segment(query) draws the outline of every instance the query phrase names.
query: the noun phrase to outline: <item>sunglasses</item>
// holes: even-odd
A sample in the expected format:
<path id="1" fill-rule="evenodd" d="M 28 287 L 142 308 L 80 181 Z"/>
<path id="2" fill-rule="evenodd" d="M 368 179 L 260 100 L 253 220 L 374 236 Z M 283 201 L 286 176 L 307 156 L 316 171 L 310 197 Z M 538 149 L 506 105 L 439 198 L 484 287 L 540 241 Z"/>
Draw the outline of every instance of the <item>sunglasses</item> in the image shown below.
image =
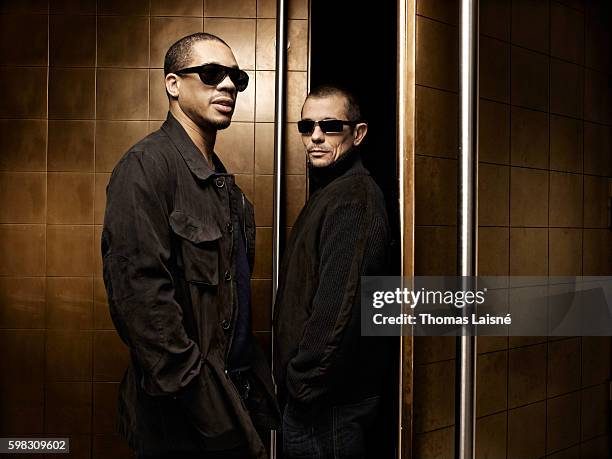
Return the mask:
<path id="1" fill-rule="evenodd" d="M 315 121 L 311 120 L 301 120 L 297 122 L 298 131 L 302 134 L 311 134 L 314 132 L 315 126 L 319 126 L 321 130 L 325 133 L 338 133 L 342 132 L 345 125 L 354 126 L 359 122 L 355 121 L 351 121 L 332 119 L 328 119 L 326 120 Z"/>
<path id="2" fill-rule="evenodd" d="M 193 73 L 197 73 L 202 82 L 207 85 L 216 85 L 225 79 L 228 75 L 238 91 L 241 92 L 247 88 L 249 80 L 249 76 L 245 71 L 238 68 L 228 67 L 218 64 L 211 63 L 193 67 L 185 68 L 174 73 L 180 75 Z"/>

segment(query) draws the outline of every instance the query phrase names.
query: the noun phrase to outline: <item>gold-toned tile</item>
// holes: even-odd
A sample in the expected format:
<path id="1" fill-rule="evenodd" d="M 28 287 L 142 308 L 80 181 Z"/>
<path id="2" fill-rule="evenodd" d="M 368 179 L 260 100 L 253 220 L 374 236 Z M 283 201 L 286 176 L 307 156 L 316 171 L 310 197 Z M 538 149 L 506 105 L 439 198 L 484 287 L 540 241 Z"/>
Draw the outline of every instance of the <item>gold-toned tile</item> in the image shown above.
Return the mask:
<path id="1" fill-rule="evenodd" d="M 508 357 L 508 351 L 502 351 L 479 355 L 477 363 L 476 406 L 476 413 L 478 417 L 487 415 L 507 409 Z"/>
<path id="2" fill-rule="evenodd" d="M 416 86 L 416 119 L 415 146 L 417 154 L 453 158 L 457 157 L 457 147 L 458 99 L 456 94 L 420 86 Z"/>
<path id="3" fill-rule="evenodd" d="M 580 442 L 580 405 L 581 401 L 580 392 L 574 392 L 547 401 L 547 451 L 551 452 L 561 450 Z"/>
<path id="4" fill-rule="evenodd" d="M 46 337 L 46 366 L 45 377 L 46 381 L 87 381 L 91 379 L 92 363 L 91 359 L 92 353 L 92 331 L 47 330 Z"/>
<path id="5" fill-rule="evenodd" d="M 236 185 L 240 188 L 248 200 L 252 203 L 254 200 L 254 176 L 251 174 L 235 174 L 235 181 Z"/>
<path id="6" fill-rule="evenodd" d="M 274 70 L 276 62 L 275 40 L 276 26 L 276 21 L 273 19 L 257 19 L 257 26 L 256 59 L 256 70 Z"/>
<path id="7" fill-rule="evenodd" d="M 551 59 L 550 64 L 550 112 L 582 119 L 583 109 L 583 71 L 582 67 L 555 59 Z"/>
<path id="8" fill-rule="evenodd" d="M 457 228 L 453 226 L 438 227 L 434 226 L 417 226 L 415 229 L 415 275 L 441 275 L 452 276 L 456 274 L 456 234 Z"/>
<path id="9" fill-rule="evenodd" d="M 457 164 L 456 160 L 417 156 L 415 162 L 415 220 L 417 225 L 456 225 L 456 196 Z"/>
<path id="10" fill-rule="evenodd" d="M 94 121 L 76 121 L 50 120 L 48 123 L 48 142 L 47 167 L 48 171 L 77 172 L 93 172 L 94 166 Z"/>
<path id="11" fill-rule="evenodd" d="M 610 102 L 612 99 L 612 89 L 609 83 L 609 77 L 605 74 L 588 69 L 584 69 L 584 119 L 586 120 L 609 125 L 612 124 L 612 105 Z"/>
<path id="12" fill-rule="evenodd" d="M 255 68 L 255 57 L 256 27 L 257 21 L 253 19 L 213 18 L 204 18 L 204 31 L 220 37 L 229 45 L 232 50 L 240 68 L 254 70 Z M 236 5 L 223 1 L 223 3 L 235 11 Z M 235 13 L 230 16 L 236 16 Z"/>
<path id="13" fill-rule="evenodd" d="M 254 194 L 255 216 L 255 221 L 258 226 L 272 226 L 273 220 L 273 195 L 274 177 L 271 175 L 256 175 L 254 179 Z"/>
<path id="14" fill-rule="evenodd" d="M 483 458 L 496 458 L 505 457 L 507 445 L 507 413 L 503 412 L 476 420 L 476 457 Z"/>
<path id="15" fill-rule="evenodd" d="M 47 212 L 47 223 L 54 224 L 93 224 L 94 181 L 94 174 L 88 173 L 54 172 L 48 173 L 47 186 L 48 201 Z"/>
<path id="16" fill-rule="evenodd" d="M 111 172 L 119 160 L 129 149 L 129 148 L 147 135 L 149 128 L 147 121 L 96 121 L 96 138 L 95 142 L 96 152 L 96 157 L 95 166 L 96 172 Z"/>
<path id="17" fill-rule="evenodd" d="M 104 215 L 106 204 L 106 188 L 110 179 L 110 173 L 95 173 L 94 198 L 94 224 L 102 224 L 104 219 Z"/>
<path id="18" fill-rule="evenodd" d="M 103 277 L 103 273 L 102 270 L 103 266 L 101 252 L 101 243 L 102 225 L 94 225 L 94 234 L 92 242 L 93 262 L 93 271 L 94 277 Z"/>
<path id="19" fill-rule="evenodd" d="M 128 365 L 129 359 L 129 352 L 127 347 L 121 340 L 115 331 L 96 330 L 94 333 L 94 368 L 93 373 L 94 377 L 94 381 L 116 382 L 120 381 Z"/>
<path id="20" fill-rule="evenodd" d="M 308 0 L 288 0 L 288 19 L 308 19 L 309 9 L 309 4 Z"/>
<path id="21" fill-rule="evenodd" d="M 549 228 L 549 276 L 578 276 L 582 275 L 582 229 L 557 228 Z"/>
<path id="22" fill-rule="evenodd" d="M 204 15 L 207 17 L 247 17 L 251 18 L 256 16 L 256 0 L 238 0 L 230 2 L 222 0 L 204 0 Z"/>
<path id="23" fill-rule="evenodd" d="M 548 230 L 545 228 L 510 228 L 510 276 L 548 276 Z"/>
<path id="24" fill-rule="evenodd" d="M 509 271 L 509 228 L 485 227 L 480 227 L 478 231 L 478 265 L 479 275 L 488 276 L 507 276 Z"/>
<path id="25" fill-rule="evenodd" d="M 286 121 L 291 122 L 298 122 L 301 118 L 301 110 L 307 95 L 307 88 L 308 82 L 307 73 L 305 72 L 290 71 L 287 75 L 286 116 Z"/>
<path id="26" fill-rule="evenodd" d="M 609 204 L 611 180 L 603 177 L 597 177 L 585 175 L 584 178 L 584 228 L 604 228 L 608 227 Z"/>
<path id="27" fill-rule="evenodd" d="M 520 0 L 512 3 L 511 32 L 511 39 L 512 43 L 518 45 L 537 51 L 544 53 L 549 53 L 549 7 L 548 2 L 533 2 L 526 0 Z"/>
<path id="28" fill-rule="evenodd" d="M 275 92 L 275 72 L 271 71 L 257 71 L 256 76 L 257 82 L 255 112 L 255 121 L 260 122 L 274 122 Z"/>
<path id="29" fill-rule="evenodd" d="M 0 156 L 0 170 L 13 171 L 45 171 L 47 132 L 47 125 L 46 121 L 36 120 L 0 120 L 0 150 L 2 153 Z"/>
<path id="30" fill-rule="evenodd" d="M 50 65 L 55 66 L 66 66 L 91 67 L 95 66 L 96 60 L 96 17 L 92 15 L 49 15 L 50 24 L 49 37 L 50 35 L 49 52 L 49 57 Z M 78 30 L 78 39 L 75 39 L 75 31 Z"/>
<path id="31" fill-rule="evenodd" d="M 580 64 L 584 64 L 584 14 L 555 2 L 550 2 L 551 47 L 551 55 L 558 58 Z"/>
<path id="32" fill-rule="evenodd" d="M 437 362 L 454 359 L 456 355 L 456 340 L 454 337 L 442 336 L 418 336 L 414 338 L 414 363 L 418 365 Z"/>
<path id="33" fill-rule="evenodd" d="M 254 166 L 254 123 L 248 123 L 234 122 L 225 130 L 218 132 L 217 138 L 215 146 L 215 151 L 219 156 L 229 173 L 242 174 L 253 174 Z"/>
<path id="34" fill-rule="evenodd" d="M 417 30 L 416 39 L 416 83 L 421 85 L 454 91 L 458 90 L 458 28 L 439 23 L 423 17 L 417 16 L 416 23 Z"/>
<path id="35" fill-rule="evenodd" d="M 47 116 L 47 68 L 43 67 L 24 67 L 19 69 L 19 78 L 15 78 L 15 70 L 11 67 L 0 67 L 0 84 L 3 89 L 3 101 L 0 105 L 0 117 L 29 118 L 43 118 Z"/>
<path id="36" fill-rule="evenodd" d="M 256 174 L 273 174 L 274 170 L 274 123 L 255 123 L 255 156 L 254 169 Z"/>
<path id="37" fill-rule="evenodd" d="M 546 399 L 546 356 L 547 351 L 546 344 L 539 344 L 537 345 L 524 347 L 510 350 L 508 358 L 508 407 L 513 408 Z"/>
<path id="38" fill-rule="evenodd" d="M 271 329 L 272 289 L 271 280 L 258 280 L 256 279 L 251 281 L 253 321 L 253 330 L 266 331 L 270 331 Z"/>
<path id="39" fill-rule="evenodd" d="M 116 425 L 118 417 L 117 407 L 118 389 L 120 384 L 114 383 L 93 383 L 93 409 L 94 413 L 93 424 L 94 433 L 105 433 L 112 434 L 116 432 Z"/>
<path id="40" fill-rule="evenodd" d="M 203 31 L 203 20 L 200 18 L 186 17 L 151 17 L 151 40 L 150 61 L 151 67 L 158 68 L 163 68 L 165 55 L 171 45 L 180 39 L 191 34 Z"/>
<path id="41" fill-rule="evenodd" d="M 5 65 L 18 65 L 47 66 L 47 40 L 48 16 L 37 14 L 16 14 L 14 15 L 0 15 L 0 64 Z"/>
<path id="42" fill-rule="evenodd" d="M 9 385 L 3 385 L 2 392 L 0 399 L 2 406 L 0 413 L 0 427 L 4 434 L 20 436 L 25 435 L 33 435 L 44 431 L 44 382 L 37 382 L 21 381 L 18 383 L 9 383 Z"/>
<path id="43" fill-rule="evenodd" d="M 510 30 L 511 4 L 504 0 L 481 0 L 479 6 L 479 25 L 481 34 L 482 34 L 506 41 L 510 41 Z"/>
<path id="44" fill-rule="evenodd" d="M 513 46 L 511 48 L 511 104 L 542 111 L 548 111 L 549 75 L 549 58 L 541 54 Z"/>
<path id="45" fill-rule="evenodd" d="M 586 387 L 603 383 L 608 381 L 611 368 L 611 341 L 609 337 L 599 336 L 586 336 L 582 338 L 582 387 Z"/>
<path id="46" fill-rule="evenodd" d="M 92 457 L 101 457 L 99 458 L 111 457 L 119 459 L 131 459 L 133 452 L 128 445 L 127 441 L 118 434 L 97 434 L 93 436 Z"/>
<path id="47" fill-rule="evenodd" d="M 587 67 L 599 70 L 605 72 L 609 72 L 612 67 L 612 47 L 610 43 L 612 39 L 612 34 L 609 25 L 609 13 L 601 10 L 607 2 L 602 2 L 588 1 L 585 17 L 585 59 Z"/>
<path id="48" fill-rule="evenodd" d="M 60 119 L 93 119 L 95 111 L 95 99 L 96 91 L 95 70 L 91 68 L 52 68 L 49 69 L 49 118 Z"/>
<path id="49" fill-rule="evenodd" d="M 479 225 L 488 226 L 508 226 L 509 222 L 509 213 L 510 189 L 509 185 L 510 173 L 510 168 L 507 166 L 484 164 L 479 165 L 478 184 L 478 219 Z"/>
<path id="50" fill-rule="evenodd" d="M 94 301 L 94 329 L 98 330 L 101 329 L 106 329 L 110 330 L 115 329 L 111 318 L 108 304 L 107 295 L 104 284 L 103 279 L 98 277 L 93 277 Z"/>
<path id="51" fill-rule="evenodd" d="M 507 103 L 509 102 L 510 76 L 510 55 L 508 43 L 496 39 L 482 36 L 479 42 L 479 58 L 480 62 L 479 71 L 479 93 L 481 97 Z"/>
<path id="52" fill-rule="evenodd" d="M 585 174 L 605 176 L 612 176 L 612 157 L 609 153 L 612 149 L 612 127 L 586 122 L 584 122 L 584 170 Z"/>
<path id="53" fill-rule="evenodd" d="M 49 382 L 45 387 L 46 410 L 45 411 L 45 432 L 56 434 L 68 434 L 72 435 L 82 433 L 89 433 L 91 429 L 91 382 Z"/>
<path id="54" fill-rule="evenodd" d="M 276 2 L 273 0 L 257 0 L 257 18 L 276 18 Z"/>
<path id="55" fill-rule="evenodd" d="M 583 236 L 583 276 L 607 276 L 612 275 L 612 236 L 609 229 L 584 229 Z"/>
<path id="56" fill-rule="evenodd" d="M 272 274 L 272 228 L 266 227 L 258 227 L 257 230 L 256 246 L 255 265 L 252 276 L 255 279 L 270 279 Z"/>
<path id="57" fill-rule="evenodd" d="M 48 329 L 75 330 L 84 330 L 93 328 L 93 282 L 92 278 L 51 277 L 47 279 L 47 310 L 46 323 Z"/>
<path id="58" fill-rule="evenodd" d="M 194 16 L 199 17 L 203 16 L 203 4 L 202 0 L 175 0 L 171 2 L 167 2 L 166 0 L 151 0 L 151 16 Z"/>
<path id="59" fill-rule="evenodd" d="M 580 418 L 581 424 L 581 437 L 582 441 L 602 435 L 609 431 L 610 424 L 608 407 L 609 405 L 609 386 L 606 384 L 601 384 L 581 390 L 581 414 Z"/>
<path id="60" fill-rule="evenodd" d="M 550 169 L 566 172 L 582 172 L 583 154 L 583 125 L 582 121 L 555 115 L 550 115 Z"/>
<path id="61" fill-rule="evenodd" d="M 581 227 L 583 219 L 583 182 L 582 175 L 557 172 L 550 172 L 550 193 L 549 216 L 549 225 L 555 227 Z"/>
<path id="62" fill-rule="evenodd" d="M 548 357 L 547 397 L 553 397 L 580 389 L 581 369 L 581 338 L 571 338 L 558 341 L 551 341 L 548 345 Z"/>
<path id="63" fill-rule="evenodd" d="M 47 230 L 47 258 L 46 260 L 48 276 L 71 276 L 78 277 L 91 276 L 92 270 L 92 248 L 93 226 L 48 225 Z"/>
<path id="64" fill-rule="evenodd" d="M 510 224 L 513 226 L 542 227 L 548 225 L 548 172 L 539 170 L 512 167 L 510 172 L 511 176 L 510 181 L 511 185 L 510 194 Z"/>
<path id="65" fill-rule="evenodd" d="M 2 360 L 0 363 L 0 381 L 5 388 L 11 382 L 18 382 L 22 383 L 33 382 L 43 382 L 44 376 L 45 340 L 44 331 L 40 330 L 0 330 L 0 342 L 5 352 Z"/>
<path id="66" fill-rule="evenodd" d="M 479 127 L 479 160 L 499 164 L 509 164 L 510 156 L 510 108 L 508 105 L 480 99 L 480 104 Z M 448 130 L 456 129 L 456 126 L 447 126 Z"/>
<path id="67" fill-rule="evenodd" d="M 0 265 L 0 275 L 27 276 L 44 276 L 45 272 L 45 225 L 8 225 L 4 224 L 0 226 L 0 251 L 4 256 L 6 260 L 11 260 L 11 263 L 4 263 Z"/>
<path id="68" fill-rule="evenodd" d="M 450 458 L 455 456 L 454 449 L 455 429 L 453 425 L 452 427 L 445 428 L 428 432 L 419 433 L 414 435 L 414 456 L 423 459 Z"/>
<path id="69" fill-rule="evenodd" d="M 444 361 L 420 366 L 414 375 L 414 432 L 418 433 L 433 430 L 452 425 L 454 421 L 454 391 L 449 391 L 447 387 L 454 387 L 455 373 L 455 361 Z"/>
<path id="70" fill-rule="evenodd" d="M 149 69 L 149 120 L 165 120 L 169 109 L 169 102 L 165 87 L 165 81 L 163 69 Z"/>
<path id="71" fill-rule="evenodd" d="M 100 67 L 147 67 L 149 63 L 149 18 L 138 16 L 98 16 L 97 45 L 97 62 Z"/>
<path id="72" fill-rule="evenodd" d="M 419 0 L 416 4 L 416 11 L 417 15 L 422 16 L 449 24 L 456 25 L 458 24 L 459 16 L 459 2 L 456 0 Z"/>
<path id="73" fill-rule="evenodd" d="M 306 71 L 308 66 L 308 34 L 309 32 L 307 20 L 288 20 L 288 30 L 287 69 L 290 71 Z"/>
<path id="74" fill-rule="evenodd" d="M 53 14 L 88 14 L 92 15 L 96 13 L 96 0 L 49 0 L 49 12 Z"/>
<path id="75" fill-rule="evenodd" d="M 0 13 L 19 14 L 27 13 L 40 14 L 44 14 L 48 12 L 48 0 L 24 0 L 19 2 L 4 2 L 0 3 Z"/>
<path id="76" fill-rule="evenodd" d="M 260 82 L 258 76 L 256 82 L 256 73 L 252 71 L 247 71 L 249 78 L 249 84 L 246 90 L 238 94 L 232 121 L 237 122 L 251 122 L 255 120 L 256 100 L 256 86 L 257 88 L 257 94 L 259 94 L 259 86 Z"/>
<path id="77" fill-rule="evenodd" d="M 285 225 L 289 226 L 293 226 L 306 201 L 306 177 L 303 175 L 285 175 L 286 197 Z M 272 207 L 272 202 L 270 202 L 270 207 Z"/>
<path id="78" fill-rule="evenodd" d="M 99 68 L 97 72 L 96 109 L 97 119 L 118 120 L 146 120 L 148 115 L 148 69 L 121 69 Z"/>
<path id="79" fill-rule="evenodd" d="M 46 177 L 44 173 L 38 172 L 0 172 L 0 208 L 3 210 L 0 214 L 0 223 L 45 223 L 46 196 Z"/>
<path id="80" fill-rule="evenodd" d="M 98 14 L 109 15 L 148 15 L 150 11 L 150 0 L 132 0 L 128 2 L 120 0 L 98 0 Z"/>
<path id="81" fill-rule="evenodd" d="M 549 123 L 548 114 L 536 111 L 513 107 L 511 107 L 511 164 L 515 166 L 532 167 L 544 169 L 548 168 L 549 144 Z"/>
<path id="82" fill-rule="evenodd" d="M 32 328 L 44 328 L 45 314 L 45 279 L 41 277 L 0 277 L 0 304 L 2 304 L 2 308 L 0 308 L 0 328 L 11 328 L 15 329 Z"/>
<path id="83" fill-rule="evenodd" d="M 284 161 L 284 173 L 289 174 L 306 174 L 306 158 L 303 144 L 296 123 L 287 123 L 285 127 L 286 139 L 285 138 Z"/>

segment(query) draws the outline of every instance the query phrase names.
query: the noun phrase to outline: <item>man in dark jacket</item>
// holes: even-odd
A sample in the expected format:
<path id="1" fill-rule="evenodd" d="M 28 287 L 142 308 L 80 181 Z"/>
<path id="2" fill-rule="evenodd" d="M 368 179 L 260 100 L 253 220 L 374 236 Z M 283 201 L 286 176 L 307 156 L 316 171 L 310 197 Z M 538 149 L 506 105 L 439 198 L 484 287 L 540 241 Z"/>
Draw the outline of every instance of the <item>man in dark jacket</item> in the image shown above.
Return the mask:
<path id="1" fill-rule="evenodd" d="M 255 230 L 252 207 L 214 152 L 216 132 L 229 126 L 238 93 L 247 87 L 248 75 L 239 69 L 230 47 L 216 36 L 201 33 L 182 38 L 167 51 L 164 65 L 166 90 L 169 98 L 169 114 L 162 127 L 132 147 L 117 164 L 109 182 L 102 243 L 105 282 L 113 321 L 120 336 L 129 348 L 131 360 L 119 390 L 119 429 L 140 458 L 265 458 L 264 437 L 277 424 L 278 412 L 272 388 L 271 375 L 264 356 L 254 342 L 250 326 L 250 276 L 253 264 Z"/>
<path id="2" fill-rule="evenodd" d="M 360 276 L 385 274 L 388 246 L 388 223 L 382 193 L 362 164 L 358 147 L 367 133 L 367 124 L 361 121 L 360 110 L 354 96 L 344 88 L 329 85 L 316 88 L 308 96 L 302 109 L 302 119 L 298 123 L 309 165 L 311 195 L 293 227 L 283 258 L 274 314 L 275 379 L 285 406 L 283 418 L 283 451 L 286 459 L 308 457 L 331 458 L 365 457 L 370 448 L 368 432 L 379 411 L 381 384 L 387 359 L 382 340 L 360 337 Z"/>

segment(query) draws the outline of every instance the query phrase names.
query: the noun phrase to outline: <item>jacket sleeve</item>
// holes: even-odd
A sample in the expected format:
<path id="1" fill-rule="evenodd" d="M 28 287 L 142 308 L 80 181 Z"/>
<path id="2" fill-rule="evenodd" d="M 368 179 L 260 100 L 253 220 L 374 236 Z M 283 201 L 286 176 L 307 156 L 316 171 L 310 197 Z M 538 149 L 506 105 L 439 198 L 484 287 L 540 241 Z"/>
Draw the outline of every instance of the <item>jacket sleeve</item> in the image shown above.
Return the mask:
<path id="1" fill-rule="evenodd" d="M 318 285 L 312 304 L 311 314 L 308 320 L 296 355 L 289 363 L 287 369 L 287 387 L 289 396 L 300 404 L 308 404 L 326 395 L 333 387 L 334 376 L 342 369 L 342 357 L 358 337 L 360 332 L 359 311 L 354 309 L 359 307 L 359 290 L 361 265 L 365 249 L 368 227 L 366 206 L 342 204 L 325 217 L 320 234 L 319 250 Z"/>
<path id="2" fill-rule="evenodd" d="M 168 218 L 167 190 L 172 186 L 166 171 L 168 166 L 158 164 L 150 155 L 132 150 L 122 159 L 113 172 L 107 191 L 107 202 L 102 239 L 103 272 L 112 319 L 122 340 L 126 343 L 142 374 L 141 386 L 150 395 L 174 394 L 186 386 L 200 372 L 201 358 L 197 344 L 189 338 L 182 324 L 182 309 L 175 300 L 174 285 L 169 263 L 171 255 L 171 242 Z"/>

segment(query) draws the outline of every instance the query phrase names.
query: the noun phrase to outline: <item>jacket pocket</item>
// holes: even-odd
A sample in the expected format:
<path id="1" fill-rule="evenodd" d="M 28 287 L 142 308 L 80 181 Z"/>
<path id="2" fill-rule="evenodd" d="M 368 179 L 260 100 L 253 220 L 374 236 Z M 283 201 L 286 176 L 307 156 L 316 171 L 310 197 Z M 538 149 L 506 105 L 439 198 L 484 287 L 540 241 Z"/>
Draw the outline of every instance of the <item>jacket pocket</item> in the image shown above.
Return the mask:
<path id="1" fill-rule="evenodd" d="M 215 286 L 219 284 L 219 239 L 223 236 L 216 222 L 204 222 L 179 210 L 174 210 L 170 216 L 170 225 L 174 233 L 180 237 L 181 253 L 184 265 L 185 279 L 189 282 Z"/>

